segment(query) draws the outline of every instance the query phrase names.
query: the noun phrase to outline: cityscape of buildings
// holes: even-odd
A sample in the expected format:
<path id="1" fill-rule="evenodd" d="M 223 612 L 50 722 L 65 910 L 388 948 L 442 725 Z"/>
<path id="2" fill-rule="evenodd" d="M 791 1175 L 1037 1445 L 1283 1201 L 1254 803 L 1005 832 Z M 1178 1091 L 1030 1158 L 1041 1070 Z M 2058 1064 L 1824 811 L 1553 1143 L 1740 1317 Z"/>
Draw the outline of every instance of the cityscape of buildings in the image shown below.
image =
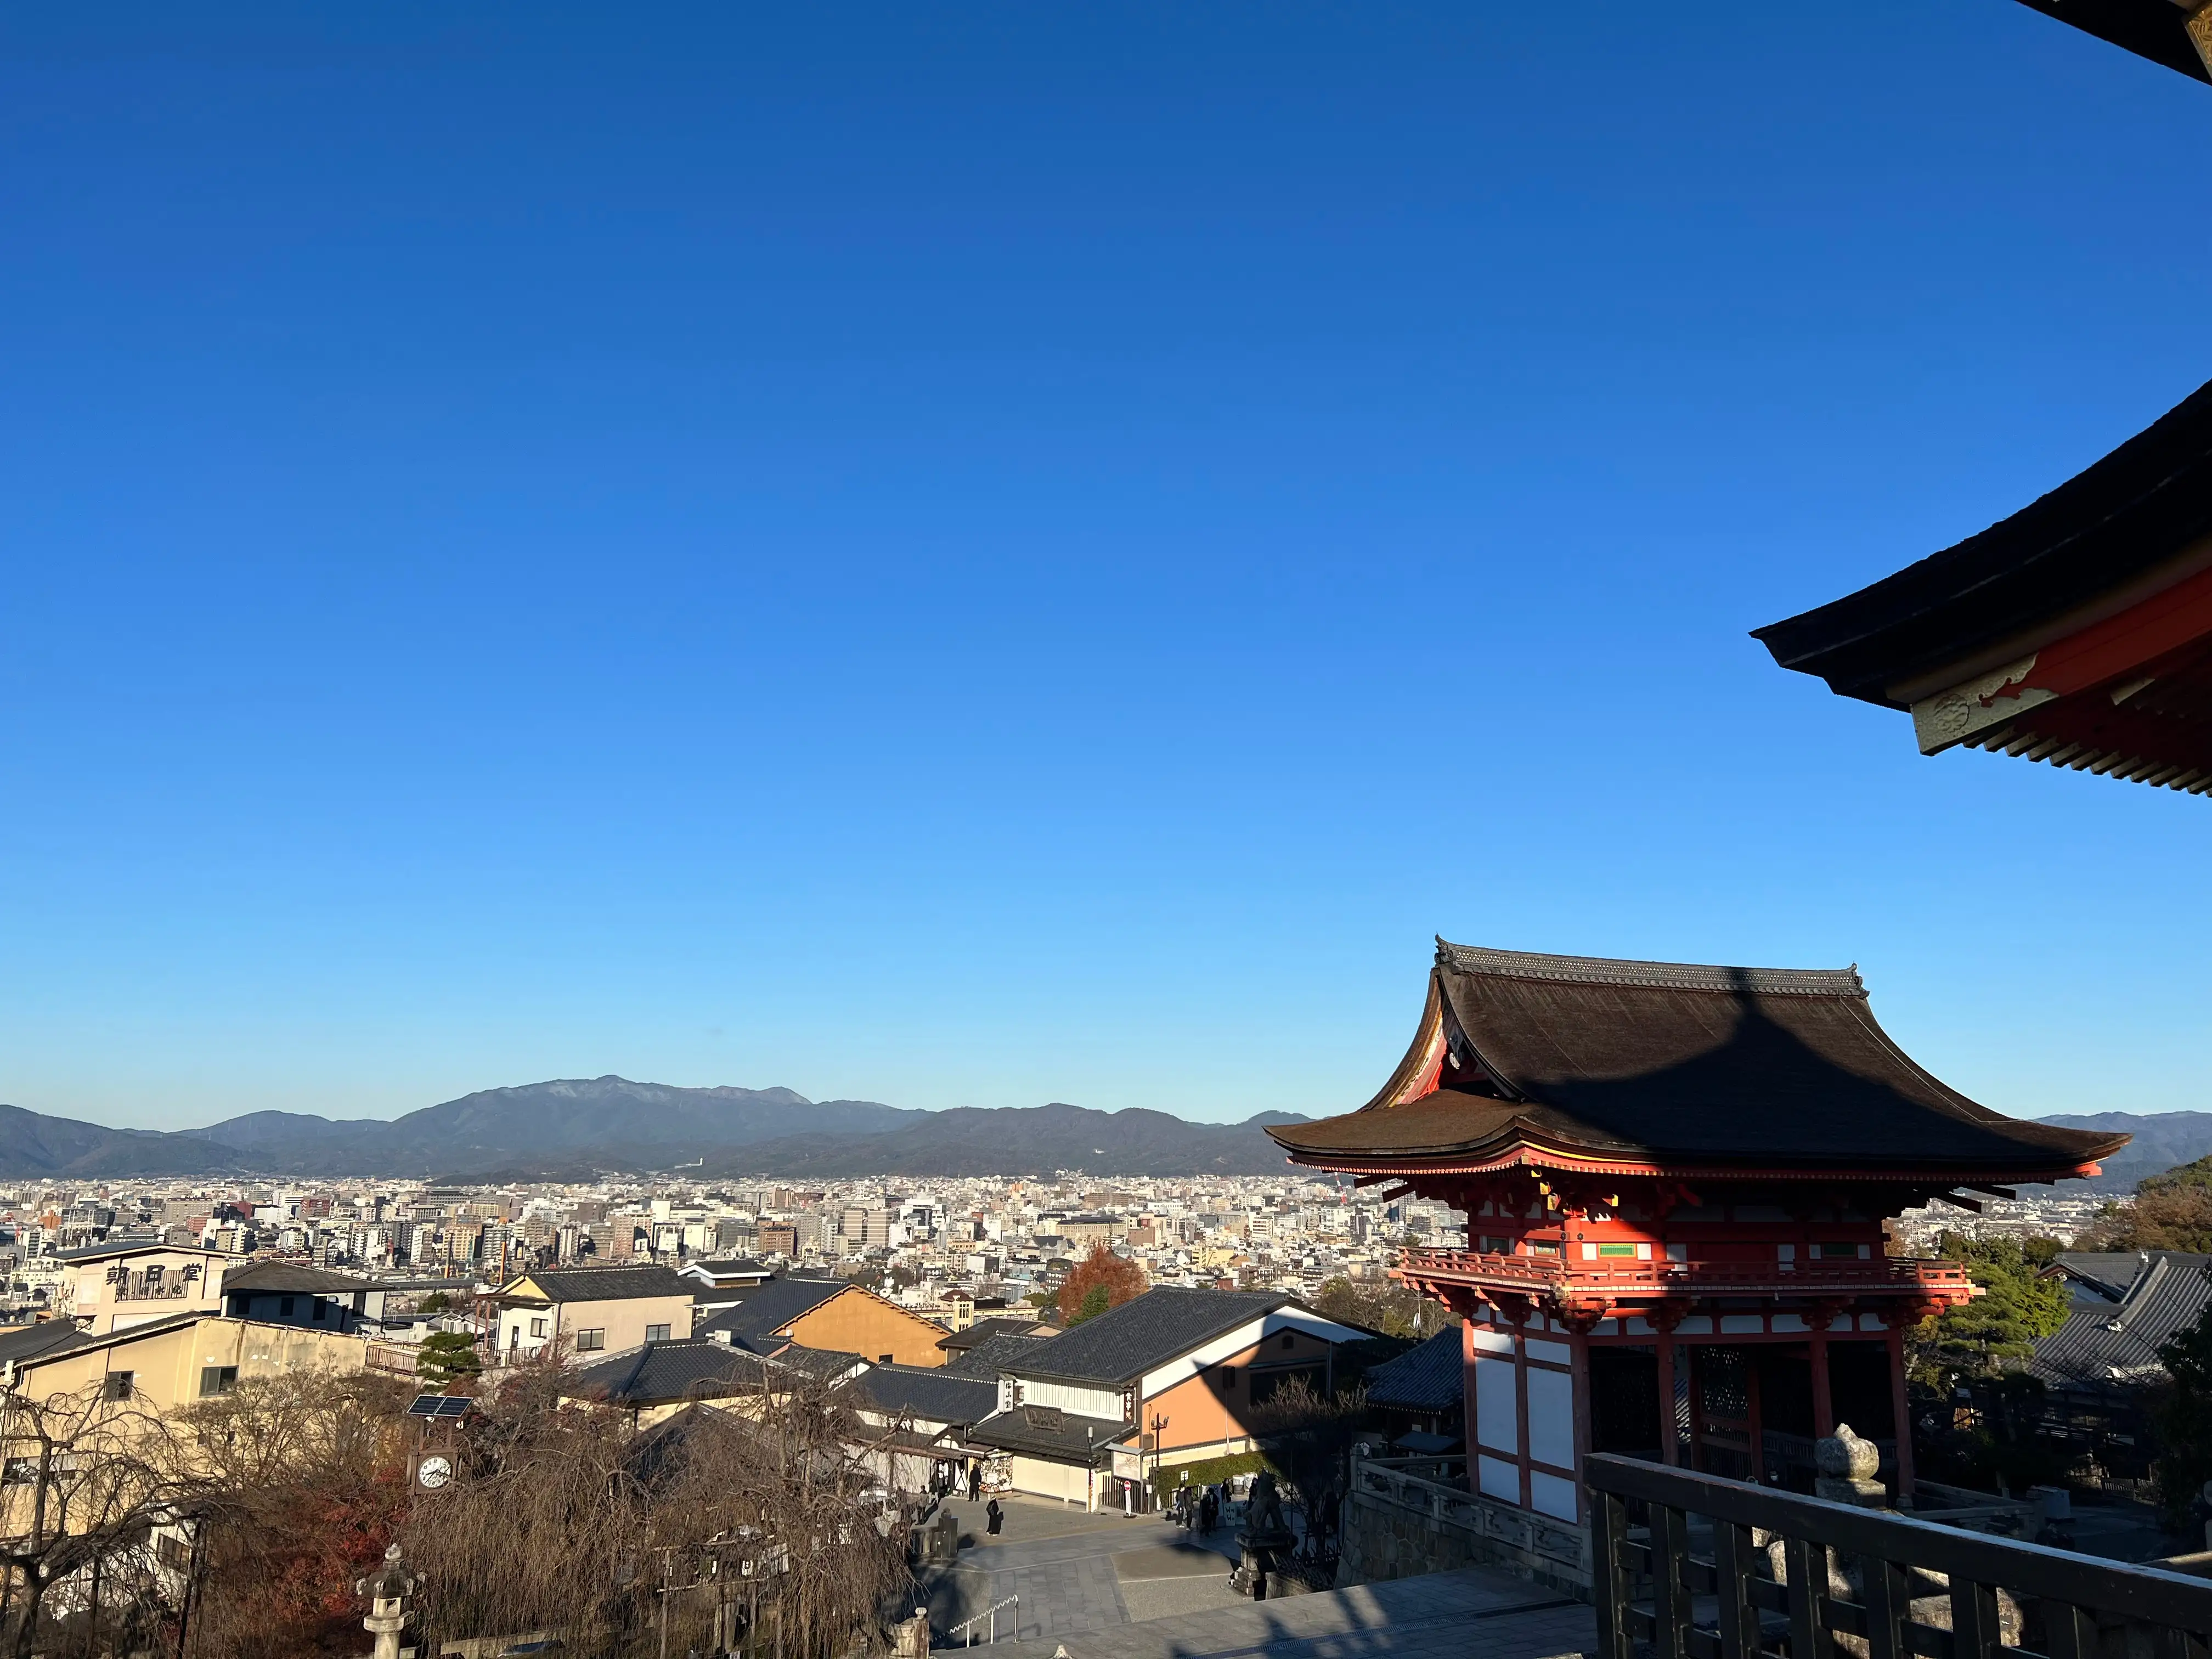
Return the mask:
<path id="1" fill-rule="evenodd" d="M 1153 1285 L 1313 1293 L 1332 1278 L 1379 1284 L 1405 1243 L 1463 1244 L 1464 1213 L 1406 1195 L 1383 1199 L 1336 1181 L 1290 1172 L 1280 1177 L 960 1179 L 793 1183 L 630 1180 L 583 1185 L 441 1186 L 394 1181 L 213 1182 L 167 1180 L 20 1187 L 0 1194 L 0 1251 L 8 1303 L 19 1318 L 56 1310 L 72 1253 L 141 1243 L 210 1250 L 228 1257 L 283 1261 L 410 1286 L 494 1289 L 534 1268 L 751 1258 L 775 1267 L 836 1271 L 924 1316 L 951 1321 L 974 1310 L 1033 1307 L 1099 1241 L 1138 1263 Z"/>

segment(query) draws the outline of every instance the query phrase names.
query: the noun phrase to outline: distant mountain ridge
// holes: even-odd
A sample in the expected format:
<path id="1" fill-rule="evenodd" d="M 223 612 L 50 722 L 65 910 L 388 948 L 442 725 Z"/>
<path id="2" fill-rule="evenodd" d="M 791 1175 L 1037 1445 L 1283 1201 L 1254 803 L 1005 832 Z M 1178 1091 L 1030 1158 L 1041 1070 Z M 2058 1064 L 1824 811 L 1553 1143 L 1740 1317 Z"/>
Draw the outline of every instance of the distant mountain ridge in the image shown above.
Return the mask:
<path id="1" fill-rule="evenodd" d="M 2051 1115 L 2039 1121 L 2063 1127 L 2131 1133 L 2135 1139 L 2118 1153 L 2102 1161 L 2104 1176 L 2092 1184 L 2099 1190 L 2132 1192 L 2140 1180 L 2212 1153 L 2212 1112 L 2185 1110 L 2154 1114 L 2107 1113 Z"/>
<path id="2" fill-rule="evenodd" d="M 134 1175 L 404 1176 L 489 1180 L 568 1179 L 693 1166 L 706 1174 L 957 1176 L 1042 1174 L 1066 1168 L 1095 1175 L 1264 1174 L 1284 1168 L 1283 1153 L 1261 1133 L 1264 1123 L 1304 1121 L 1295 1115 L 1268 1111 L 1237 1125 L 1199 1124 L 1142 1108 L 1109 1113 L 1056 1103 L 1038 1108 L 924 1111 L 863 1101 L 813 1102 L 789 1089 L 684 1088 L 606 1076 L 483 1091 L 388 1120 L 339 1120 L 272 1110 L 246 1114 L 201 1128 L 172 1133 L 116 1129 L 0 1105 L 0 1176 L 118 1177 Z"/>

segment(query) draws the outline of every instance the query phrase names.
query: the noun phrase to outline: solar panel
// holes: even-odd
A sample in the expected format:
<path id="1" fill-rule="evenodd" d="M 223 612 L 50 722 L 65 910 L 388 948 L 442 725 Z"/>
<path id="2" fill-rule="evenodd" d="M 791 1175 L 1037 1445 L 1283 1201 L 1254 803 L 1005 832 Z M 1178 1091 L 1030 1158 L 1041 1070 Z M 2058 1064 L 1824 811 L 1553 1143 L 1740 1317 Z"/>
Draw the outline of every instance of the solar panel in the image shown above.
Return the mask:
<path id="1" fill-rule="evenodd" d="M 471 1397 L 425 1394 L 416 1397 L 408 1408 L 406 1414 L 426 1419 L 456 1419 L 465 1416 L 475 1403 Z"/>

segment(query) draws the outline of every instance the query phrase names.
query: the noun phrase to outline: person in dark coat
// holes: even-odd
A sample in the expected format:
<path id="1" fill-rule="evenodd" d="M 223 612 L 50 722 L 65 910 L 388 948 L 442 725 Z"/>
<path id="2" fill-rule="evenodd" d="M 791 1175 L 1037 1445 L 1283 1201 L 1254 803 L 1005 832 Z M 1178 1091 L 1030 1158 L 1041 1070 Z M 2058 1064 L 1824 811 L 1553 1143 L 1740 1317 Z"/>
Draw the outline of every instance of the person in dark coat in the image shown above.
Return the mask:
<path id="1" fill-rule="evenodd" d="M 1002 1509 L 999 1501 L 994 1496 L 987 1507 L 987 1531 L 989 1535 L 997 1535 L 1000 1533 L 1002 1519 Z"/>
<path id="2" fill-rule="evenodd" d="M 970 1462 L 968 1481 L 969 1502 L 976 1501 L 981 1494 L 981 1469 L 980 1462 Z"/>
<path id="3" fill-rule="evenodd" d="M 1215 1530 L 1218 1523 L 1218 1509 L 1213 1492 L 1209 1488 L 1200 1499 L 1198 1507 L 1200 1525 L 1202 1531 L 1209 1534 Z"/>

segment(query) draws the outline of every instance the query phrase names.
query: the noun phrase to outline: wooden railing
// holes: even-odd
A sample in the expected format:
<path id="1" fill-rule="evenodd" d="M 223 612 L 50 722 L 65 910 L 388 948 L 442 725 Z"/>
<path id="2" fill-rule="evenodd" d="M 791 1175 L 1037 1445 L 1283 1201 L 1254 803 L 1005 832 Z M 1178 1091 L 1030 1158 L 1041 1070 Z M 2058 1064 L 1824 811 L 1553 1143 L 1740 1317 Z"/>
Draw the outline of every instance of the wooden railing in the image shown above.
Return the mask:
<path id="1" fill-rule="evenodd" d="M 1639 1643 L 1649 1643 L 1652 1659 L 1753 1659 L 1784 1650 L 1791 1659 L 1835 1659 L 1840 1652 L 1863 1652 L 1870 1659 L 1995 1659 L 2033 1654 L 2051 1659 L 2095 1659 L 2101 1653 L 2203 1659 L 2212 1638 L 2212 1583 L 2164 1571 L 2128 1565 L 1610 1455 L 1589 1455 L 1583 1466 L 1592 1496 L 1600 1659 L 1636 1659 Z M 1692 1554 L 1691 1517 L 1711 1520 L 1711 1555 Z M 1861 1638 L 1865 1646 L 1838 1644 L 1838 1636 Z M 1644 1537 L 1631 1534 L 1640 1510 Z"/>
<path id="2" fill-rule="evenodd" d="M 1408 1252 L 1397 1271 L 1401 1277 L 1480 1281 L 1486 1285 L 1542 1292 L 1566 1284 L 1595 1291 L 1644 1293 L 1692 1291 L 1707 1296 L 1736 1291 L 1766 1295 L 1778 1290 L 1847 1291 L 1856 1296 L 1887 1291 L 1913 1297 L 1936 1294 L 1958 1297 L 1970 1293 L 1972 1283 L 1963 1263 L 1891 1256 L 1792 1262 L 1606 1259 L 1576 1260 L 1556 1256 L 1465 1251 Z"/>

